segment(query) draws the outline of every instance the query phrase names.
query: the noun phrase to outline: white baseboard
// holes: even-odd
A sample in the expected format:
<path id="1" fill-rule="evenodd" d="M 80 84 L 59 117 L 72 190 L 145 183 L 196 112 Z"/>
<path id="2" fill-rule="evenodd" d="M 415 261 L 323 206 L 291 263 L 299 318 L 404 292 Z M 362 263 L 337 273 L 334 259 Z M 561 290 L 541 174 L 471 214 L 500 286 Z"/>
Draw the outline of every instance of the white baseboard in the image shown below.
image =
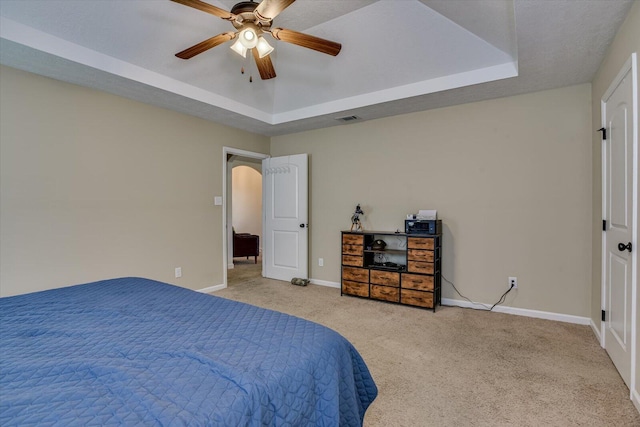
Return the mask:
<path id="1" fill-rule="evenodd" d="M 591 318 L 564 314 L 519 308 L 505 306 L 496 306 L 492 311 L 497 312 L 504 313 L 528 317 L 537 318 L 584 325 L 589 325 L 591 321 Z M 469 308 L 478 308 L 478 304 L 473 304 L 467 301 L 446 298 L 442 298 L 442 305 L 448 305 Z M 486 306 L 491 306 L 491 304 L 483 304 Z"/>
<path id="2" fill-rule="evenodd" d="M 316 279 L 311 278 L 313 279 L 310 279 L 310 283 L 317 285 L 325 286 L 335 288 L 340 288 L 340 283 Z"/>
<path id="3" fill-rule="evenodd" d="M 600 344 L 602 345 L 602 338 L 601 334 L 600 327 L 595 324 L 591 318 L 590 323 L 590 325 L 592 330 L 596 336 L 597 339 Z"/>
<path id="4" fill-rule="evenodd" d="M 232 269 L 234 268 L 234 264 L 232 263 L 228 263 L 227 268 L 228 269 Z"/>
<path id="5" fill-rule="evenodd" d="M 633 390 L 631 393 L 631 399 L 634 405 L 639 412 L 640 412 L 640 395 L 637 390 Z"/>
<path id="6" fill-rule="evenodd" d="M 209 293 L 221 290 L 226 288 L 228 287 L 224 284 L 218 284 L 220 285 L 216 285 L 201 289 L 197 290 L 197 292 L 205 293 Z"/>

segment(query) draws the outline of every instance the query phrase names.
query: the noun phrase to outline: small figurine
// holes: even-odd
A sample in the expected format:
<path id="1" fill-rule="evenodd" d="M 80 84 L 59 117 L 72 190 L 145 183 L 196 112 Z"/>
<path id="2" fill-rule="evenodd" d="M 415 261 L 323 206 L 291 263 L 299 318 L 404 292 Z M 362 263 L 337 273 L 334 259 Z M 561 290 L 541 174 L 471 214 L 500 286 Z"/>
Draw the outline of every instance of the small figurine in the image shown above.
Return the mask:
<path id="1" fill-rule="evenodd" d="M 355 231 L 361 231 L 363 230 L 362 225 L 360 219 L 360 215 L 364 215 L 364 213 L 361 208 L 359 203 L 356 207 L 355 211 L 351 218 L 352 225 L 351 227 L 351 231 L 354 231 L 354 227 L 355 227 Z"/>

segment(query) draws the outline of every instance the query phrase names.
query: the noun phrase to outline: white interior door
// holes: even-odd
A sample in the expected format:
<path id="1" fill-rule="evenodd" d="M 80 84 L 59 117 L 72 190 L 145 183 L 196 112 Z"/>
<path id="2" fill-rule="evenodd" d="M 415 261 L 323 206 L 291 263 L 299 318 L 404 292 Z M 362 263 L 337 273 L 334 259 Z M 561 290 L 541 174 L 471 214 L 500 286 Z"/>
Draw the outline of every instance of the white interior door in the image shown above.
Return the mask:
<path id="1" fill-rule="evenodd" d="M 634 88 L 631 67 L 614 81 L 603 99 L 603 119 L 606 136 L 603 140 L 603 212 L 606 225 L 603 235 L 603 270 L 604 287 L 603 300 L 605 313 L 604 332 L 604 346 L 626 384 L 631 388 L 632 344 L 632 306 L 633 302 L 632 273 L 632 250 L 638 250 L 632 247 L 633 223 L 633 154 L 634 122 L 633 99 Z"/>
<path id="2" fill-rule="evenodd" d="M 295 277 L 308 279 L 308 164 L 307 153 L 297 155 L 267 158 L 262 161 L 263 178 L 264 216 L 263 220 L 264 228 L 263 273 L 264 277 L 289 281 Z"/>

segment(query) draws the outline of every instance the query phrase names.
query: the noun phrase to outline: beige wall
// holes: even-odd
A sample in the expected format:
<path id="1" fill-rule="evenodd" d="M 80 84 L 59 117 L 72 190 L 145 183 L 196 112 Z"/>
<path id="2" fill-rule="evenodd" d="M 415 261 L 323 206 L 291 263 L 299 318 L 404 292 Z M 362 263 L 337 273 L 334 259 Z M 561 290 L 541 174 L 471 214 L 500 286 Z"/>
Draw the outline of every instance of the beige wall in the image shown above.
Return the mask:
<path id="1" fill-rule="evenodd" d="M 0 295 L 10 295 L 121 276 L 142 276 L 177 284 L 188 288 L 199 289 L 222 283 L 222 208 L 213 204 L 213 196 L 222 194 L 222 146 L 229 146 L 256 152 L 269 152 L 268 138 L 252 134 L 148 105 L 9 68 L 1 67 L 0 76 Z M 174 267 L 183 267 L 183 278 L 174 279 Z"/>
<path id="2" fill-rule="evenodd" d="M 305 152 L 310 153 L 310 275 L 313 279 L 340 282 L 339 231 L 349 227 L 351 213 L 358 202 L 364 211 L 364 228 L 371 230 L 402 230 L 406 214 L 422 209 L 437 209 L 444 223 L 443 273 L 467 298 L 486 303 L 495 302 L 506 289 L 508 276 L 518 276 L 519 289 L 505 301 L 509 306 L 589 317 L 591 292 L 591 230 L 592 218 L 591 87 L 587 84 L 566 88 L 440 109 L 273 138 L 270 153 L 274 156 Z M 448 284 L 443 285 L 443 297 L 460 299 Z M 325 259 L 324 267 L 317 267 L 319 256 Z"/>
<path id="3" fill-rule="evenodd" d="M 233 226 L 238 233 L 250 233 L 255 235 L 262 236 L 262 174 L 252 167 L 244 165 L 234 166 L 232 173 L 232 218 Z"/>
<path id="4" fill-rule="evenodd" d="M 594 125 L 594 130 L 601 127 L 601 101 L 606 91 L 625 63 L 633 52 L 640 54 L 640 2 L 636 1 L 633 5 L 611 46 L 592 83 L 592 118 Z M 601 290 L 602 236 L 601 232 L 594 232 L 592 241 L 593 251 L 592 266 L 591 317 L 595 325 L 600 325 L 601 297 Z M 601 225 L 602 217 L 602 210 L 601 137 L 600 133 L 594 131 L 592 135 L 593 169 L 593 229 L 598 230 Z M 635 381 L 636 405 L 640 405 L 640 356 L 640 352 L 636 351 L 636 370 Z M 636 319 L 636 331 L 640 331 L 640 315 Z M 640 292 L 638 292 L 636 305 L 640 308 Z M 640 111 L 637 111 L 639 121 L 640 123 Z M 640 74 L 636 77 L 640 82 Z M 640 91 L 637 98 L 640 99 Z M 636 242 L 639 241 L 636 235 Z"/>

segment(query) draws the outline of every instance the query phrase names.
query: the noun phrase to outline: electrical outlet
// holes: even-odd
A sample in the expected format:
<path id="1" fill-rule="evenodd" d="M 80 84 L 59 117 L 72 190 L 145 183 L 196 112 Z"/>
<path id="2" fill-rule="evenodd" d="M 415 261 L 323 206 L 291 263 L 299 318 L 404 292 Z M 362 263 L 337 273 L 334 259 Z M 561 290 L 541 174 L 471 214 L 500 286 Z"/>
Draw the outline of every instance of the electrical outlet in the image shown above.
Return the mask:
<path id="1" fill-rule="evenodd" d="M 175 278 L 179 278 L 182 277 L 182 272 L 181 267 L 177 267 L 176 269 L 175 267 Z"/>
<path id="2" fill-rule="evenodd" d="M 516 289 L 518 288 L 517 279 L 517 277 L 509 277 L 508 280 L 510 290 L 511 288 Z"/>
<path id="3" fill-rule="evenodd" d="M 324 262 L 323 258 L 319 258 L 318 261 L 318 266 L 322 267 L 324 266 Z"/>

